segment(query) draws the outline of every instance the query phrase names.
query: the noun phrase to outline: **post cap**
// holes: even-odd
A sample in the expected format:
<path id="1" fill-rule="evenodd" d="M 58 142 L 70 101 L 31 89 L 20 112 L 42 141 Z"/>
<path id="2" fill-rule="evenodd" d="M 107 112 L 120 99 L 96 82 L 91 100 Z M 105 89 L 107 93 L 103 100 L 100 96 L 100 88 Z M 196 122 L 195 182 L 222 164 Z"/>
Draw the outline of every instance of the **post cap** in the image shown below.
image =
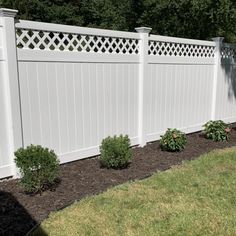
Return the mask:
<path id="1" fill-rule="evenodd" d="M 18 10 L 4 8 L 0 8 L 0 17 L 13 17 L 14 18 L 18 12 Z"/>
<path id="2" fill-rule="evenodd" d="M 222 43 L 224 39 L 224 37 L 215 37 L 211 39 L 215 42 Z"/>
<path id="3" fill-rule="evenodd" d="M 153 28 L 147 27 L 138 27 L 134 29 L 139 33 L 150 33 L 152 29 Z"/>

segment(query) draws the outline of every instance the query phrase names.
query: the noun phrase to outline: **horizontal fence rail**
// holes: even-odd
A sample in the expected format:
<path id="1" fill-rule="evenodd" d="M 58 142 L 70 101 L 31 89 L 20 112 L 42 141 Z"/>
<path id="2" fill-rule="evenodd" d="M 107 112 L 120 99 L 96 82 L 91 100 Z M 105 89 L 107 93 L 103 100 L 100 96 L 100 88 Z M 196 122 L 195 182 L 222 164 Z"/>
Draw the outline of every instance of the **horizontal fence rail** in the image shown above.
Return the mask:
<path id="1" fill-rule="evenodd" d="M 17 177 L 17 171 L 14 162 L 14 151 L 20 147 L 25 147 L 30 144 L 39 144 L 55 150 L 59 157 L 61 163 L 69 162 L 99 154 L 99 149 L 102 139 L 110 135 L 128 134 L 131 139 L 131 144 L 143 146 L 148 142 L 157 141 L 167 128 L 177 128 L 187 133 L 200 131 L 204 123 L 211 119 L 221 119 L 227 122 L 236 122 L 236 45 L 223 43 L 221 38 L 216 38 L 212 41 L 208 41 L 161 36 L 150 34 L 151 28 L 136 28 L 136 33 L 54 24 L 20 20 L 14 21 L 16 11 L 7 9 L 0 9 L 0 71 L 1 75 L 0 86 L 0 107 L 3 114 L 0 118 L 1 135 L 0 148 L 0 178 L 12 176 Z"/>

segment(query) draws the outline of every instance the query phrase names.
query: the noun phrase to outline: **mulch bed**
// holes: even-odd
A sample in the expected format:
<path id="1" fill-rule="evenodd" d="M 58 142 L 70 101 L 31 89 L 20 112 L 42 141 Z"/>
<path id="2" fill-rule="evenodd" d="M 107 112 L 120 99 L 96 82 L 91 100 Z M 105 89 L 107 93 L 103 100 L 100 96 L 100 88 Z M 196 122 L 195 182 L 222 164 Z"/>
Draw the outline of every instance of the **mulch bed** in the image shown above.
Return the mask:
<path id="1" fill-rule="evenodd" d="M 26 195 L 20 186 L 18 180 L 13 180 L 0 182 L 0 235 L 24 235 L 37 224 L 47 217 L 50 212 L 61 209 L 77 200 L 90 195 L 97 194 L 112 186 L 120 184 L 130 180 L 140 179 L 148 177 L 158 170 L 163 171 L 169 169 L 171 166 L 180 164 L 184 160 L 191 160 L 196 158 L 200 155 L 214 149 L 228 147 L 236 145 L 236 130 L 234 129 L 231 133 L 229 142 L 215 142 L 205 139 L 200 132 L 188 135 L 188 143 L 184 151 L 177 153 L 162 152 L 159 146 L 159 142 L 154 142 L 142 148 L 137 147 L 132 149 L 133 153 L 133 158 L 132 162 L 127 169 L 117 170 L 109 170 L 105 168 L 101 168 L 99 162 L 98 158 L 87 159 L 65 164 L 60 166 L 60 172 L 61 182 L 54 191 L 47 191 L 34 196 Z"/>

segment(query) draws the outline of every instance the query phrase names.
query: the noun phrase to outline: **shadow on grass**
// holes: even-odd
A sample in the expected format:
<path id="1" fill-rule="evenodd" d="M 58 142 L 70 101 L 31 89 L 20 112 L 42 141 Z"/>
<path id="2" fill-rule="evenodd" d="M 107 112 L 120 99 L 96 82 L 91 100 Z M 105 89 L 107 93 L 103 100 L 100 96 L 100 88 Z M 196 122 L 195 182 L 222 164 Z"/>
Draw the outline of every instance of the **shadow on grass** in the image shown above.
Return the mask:
<path id="1" fill-rule="evenodd" d="M 39 223 L 35 220 L 33 218 L 11 193 L 0 191 L 0 236 L 18 236 L 25 235 L 34 227 Z M 44 236 L 48 236 L 47 235 L 41 228 L 40 230 L 41 234 L 40 235 Z"/>

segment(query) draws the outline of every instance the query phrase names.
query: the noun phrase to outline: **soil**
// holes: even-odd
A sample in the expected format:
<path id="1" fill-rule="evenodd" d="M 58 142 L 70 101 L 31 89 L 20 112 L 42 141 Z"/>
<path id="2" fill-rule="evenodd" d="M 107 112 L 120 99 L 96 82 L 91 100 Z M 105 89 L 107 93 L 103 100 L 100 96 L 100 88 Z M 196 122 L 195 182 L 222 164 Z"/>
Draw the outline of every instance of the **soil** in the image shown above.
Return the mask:
<path id="1" fill-rule="evenodd" d="M 81 160 L 65 164 L 60 166 L 60 177 L 61 181 L 55 189 L 46 191 L 41 194 L 34 195 L 34 196 L 25 194 L 23 190 L 20 186 L 18 180 L 10 180 L 0 182 L 0 235 L 7 235 L 16 236 L 24 235 L 48 216 L 50 212 L 59 210 L 86 196 L 97 194 L 112 186 L 120 184 L 131 180 L 142 179 L 148 177 L 158 170 L 163 172 L 172 166 L 181 164 L 183 160 L 191 160 L 197 158 L 202 154 L 210 151 L 214 149 L 228 147 L 236 145 L 236 131 L 234 128 L 230 135 L 230 140 L 227 142 L 215 142 L 205 139 L 201 133 L 196 133 L 187 135 L 188 142 L 186 147 L 182 152 L 174 153 L 163 151 L 160 149 L 158 141 L 149 144 L 142 148 L 137 147 L 132 149 L 133 157 L 131 164 L 126 169 L 116 170 L 101 168 L 98 157 Z"/>

